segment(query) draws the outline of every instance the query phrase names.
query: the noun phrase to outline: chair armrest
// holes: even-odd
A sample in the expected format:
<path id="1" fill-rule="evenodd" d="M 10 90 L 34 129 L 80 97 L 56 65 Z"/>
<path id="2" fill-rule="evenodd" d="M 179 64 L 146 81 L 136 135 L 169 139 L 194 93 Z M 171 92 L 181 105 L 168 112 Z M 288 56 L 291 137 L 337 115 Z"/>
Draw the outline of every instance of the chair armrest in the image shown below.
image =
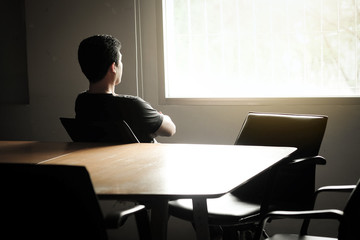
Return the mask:
<path id="1" fill-rule="evenodd" d="M 138 205 L 133 207 L 122 211 L 118 211 L 110 213 L 105 216 L 105 227 L 108 229 L 114 229 L 118 228 L 124 224 L 128 218 L 129 216 L 138 214 L 139 213 L 145 211 L 146 213 L 146 209 L 144 205 Z"/>
<path id="2" fill-rule="evenodd" d="M 254 239 L 256 240 L 260 240 L 261 238 L 261 234 L 265 229 L 267 221 L 268 223 L 270 220 L 277 219 L 330 219 L 334 219 L 340 221 L 343 215 L 343 211 L 335 209 L 328 209 L 324 210 L 320 210 L 298 211 L 273 211 L 266 214 L 261 219 L 259 228 L 255 235 Z"/>
<path id="3" fill-rule="evenodd" d="M 325 210 L 319 210 L 299 211 L 273 211 L 266 214 L 263 221 L 267 222 L 266 221 L 274 219 L 285 219 L 283 218 L 292 219 L 333 219 L 340 220 L 343 214 L 343 211 L 335 209 L 327 209 Z"/>
<path id="4" fill-rule="evenodd" d="M 314 193 L 314 206 L 320 193 L 329 192 L 340 192 L 350 193 L 355 189 L 356 185 L 333 185 L 331 186 L 324 186 L 317 189 Z M 304 220 L 301 229 L 301 234 L 305 234 L 307 233 L 310 222 L 310 218 Z"/>
<path id="5" fill-rule="evenodd" d="M 311 156 L 313 157 L 309 157 L 303 158 L 295 159 L 289 164 L 308 164 L 325 165 L 326 163 L 326 159 L 324 157 L 320 156 Z"/>
<path id="6" fill-rule="evenodd" d="M 351 192 L 355 189 L 356 185 L 333 185 L 329 186 L 325 186 L 321 187 L 315 191 L 318 193 L 323 192 Z"/>
<path id="7" fill-rule="evenodd" d="M 317 199 L 319 194 L 325 192 L 341 192 L 350 193 L 355 189 L 356 185 L 331 185 L 327 186 L 323 186 L 317 189 L 314 194 L 314 204 L 316 200 Z"/>

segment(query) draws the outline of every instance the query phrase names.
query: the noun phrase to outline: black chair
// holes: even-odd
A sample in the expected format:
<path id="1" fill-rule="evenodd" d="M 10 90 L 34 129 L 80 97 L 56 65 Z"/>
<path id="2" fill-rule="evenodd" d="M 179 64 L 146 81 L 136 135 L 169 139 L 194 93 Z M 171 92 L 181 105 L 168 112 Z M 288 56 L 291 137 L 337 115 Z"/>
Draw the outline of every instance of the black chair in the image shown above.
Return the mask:
<path id="1" fill-rule="evenodd" d="M 326 164 L 325 158 L 318 156 L 319 150 L 327 124 L 327 116 L 317 115 L 283 114 L 259 113 L 249 113 L 236 140 L 235 145 L 242 145 L 283 146 L 297 147 L 297 151 L 290 155 L 286 162 L 263 173 L 237 189 L 219 198 L 207 200 L 208 205 L 210 232 L 211 236 L 220 235 L 225 239 L 251 238 L 259 225 L 260 217 L 268 211 L 277 209 L 286 210 L 294 210 L 313 209 L 313 196 L 315 189 L 315 172 L 317 164 Z M 192 201 L 188 199 L 181 199 L 169 202 L 169 212 L 172 216 L 192 222 Z"/>
<path id="2" fill-rule="evenodd" d="M 357 185 L 339 186 L 328 186 L 320 188 L 317 192 L 316 196 L 321 192 L 352 192 L 343 210 L 333 209 L 326 209 L 306 211 L 275 211 L 265 214 L 261 223 L 261 227 L 254 239 L 259 240 L 261 239 L 261 233 L 266 226 L 266 223 L 274 219 L 303 219 L 304 222 L 298 234 L 277 234 L 265 239 L 270 240 L 332 240 L 330 239 L 348 240 L 359 239 L 359 233 L 358 228 L 360 225 L 360 181 L 358 181 Z M 310 219 L 334 219 L 339 221 L 338 238 L 333 238 L 317 236 L 312 236 L 308 235 L 308 229 Z"/>
<path id="3" fill-rule="evenodd" d="M 60 121 L 70 137 L 74 142 L 105 142 L 121 144 L 134 143 L 138 143 L 139 141 L 129 126 L 124 120 L 116 121 L 93 121 L 81 120 L 73 118 L 60 118 Z"/>
<path id="4" fill-rule="evenodd" d="M 69 240 L 90 239 L 98 240 L 107 239 L 106 229 L 117 228 L 123 225 L 129 216 L 134 215 L 137 221 L 140 239 L 149 239 L 150 231 L 147 212 L 144 206 L 140 205 L 135 206 L 125 211 L 113 213 L 106 217 L 104 217 L 88 173 L 85 167 L 79 166 L 51 165 L 19 164 L 3 163 L 0 166 L 0 186 L 1 190 L 0 205 L 0 236 L 5 239 L 36 239 L 40 240 L 51 239 L 56 240 L 65 239 Z"/>

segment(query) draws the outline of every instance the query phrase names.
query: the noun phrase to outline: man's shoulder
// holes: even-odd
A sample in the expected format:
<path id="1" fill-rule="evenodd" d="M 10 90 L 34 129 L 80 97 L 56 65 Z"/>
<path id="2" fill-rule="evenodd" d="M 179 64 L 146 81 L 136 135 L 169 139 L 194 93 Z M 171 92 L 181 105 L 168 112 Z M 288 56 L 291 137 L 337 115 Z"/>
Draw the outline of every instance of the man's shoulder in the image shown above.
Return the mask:
<path id="1" fill-rule="evenodd" d="M 77 102 L 95 102 L 102 103 L 119 105 L 132 107 L 137 108 L 137 107 L 142 108 L 148 105 L 148 103 L 141 98 L 137 96 L 121 94 L 94 94 L 86 92 L 81 92 L 77 97 Z"/>
<path id="2" fill-rule="evenodd" d="M 152 106 L 146 101 L 140 97 L 131 95 L 115 95 L 116 98 L 121 99 L 118 101 L 125 105 L 133 107 L 135 109 L 140 109 L 145 110 L 143 109 L 153 110 Z"/>
<path id="3" fill-rule="evenodd" d="M 124 101 L 135 102 L 146 102 L 143 99 L 137 96 L 131 95 L 117 94 L 113 96 L 116 98 Z"/>
<path id="4" fill-rule="evenodd" d="M 139 97 L 132 95 L 120 94 L 116 94 L 113 96 L 120 98 L 131 100 L 135 100 L 139 99 Z"/>
<path id="5" fill-rule="evenodd" d="M 77 97 L 80 98 L 95 98 L 99 99 L 103 98 L 120 100 L 131 101 L 144 101 L 144 100 L 137 96 L 120 94 L 116 94 L 100 93 L 99 94 L 89 93 L 86 91 L 79 93 Z"/>

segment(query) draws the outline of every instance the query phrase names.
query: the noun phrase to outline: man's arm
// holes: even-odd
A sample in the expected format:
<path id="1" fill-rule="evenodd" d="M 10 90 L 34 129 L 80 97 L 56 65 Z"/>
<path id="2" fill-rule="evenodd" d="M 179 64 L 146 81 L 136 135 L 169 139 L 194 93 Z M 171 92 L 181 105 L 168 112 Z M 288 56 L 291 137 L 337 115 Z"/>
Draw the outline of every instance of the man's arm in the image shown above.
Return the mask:
<path id="1" fill-rule="evenodd" d="M 171 119 L 168 115 L 163 115 L 163 120 L 161 125 L 157 131 L 155 133 L 156 136 L 164 136 L 168 137 L 173 136 L 176 132 L 176 127 L 172 120 Z"/>

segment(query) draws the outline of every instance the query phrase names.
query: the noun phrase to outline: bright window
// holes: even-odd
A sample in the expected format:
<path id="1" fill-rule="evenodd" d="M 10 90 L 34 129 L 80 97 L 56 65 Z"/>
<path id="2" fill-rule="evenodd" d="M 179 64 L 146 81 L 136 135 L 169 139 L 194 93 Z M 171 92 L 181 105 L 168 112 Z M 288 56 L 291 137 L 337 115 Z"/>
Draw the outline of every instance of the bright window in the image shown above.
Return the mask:
<path id="1" fill-rule="evenodd" d="M 257 98 L 288 97 L 300 98 L 305 97 L 358 97 L 360 93 L 360 77 L 359 73 L 360 53 L 359 49 L 360 25 L 360 0 L 163 0 L 162 6 L 163 16 L 165 91 L 165 98 Z"/>

